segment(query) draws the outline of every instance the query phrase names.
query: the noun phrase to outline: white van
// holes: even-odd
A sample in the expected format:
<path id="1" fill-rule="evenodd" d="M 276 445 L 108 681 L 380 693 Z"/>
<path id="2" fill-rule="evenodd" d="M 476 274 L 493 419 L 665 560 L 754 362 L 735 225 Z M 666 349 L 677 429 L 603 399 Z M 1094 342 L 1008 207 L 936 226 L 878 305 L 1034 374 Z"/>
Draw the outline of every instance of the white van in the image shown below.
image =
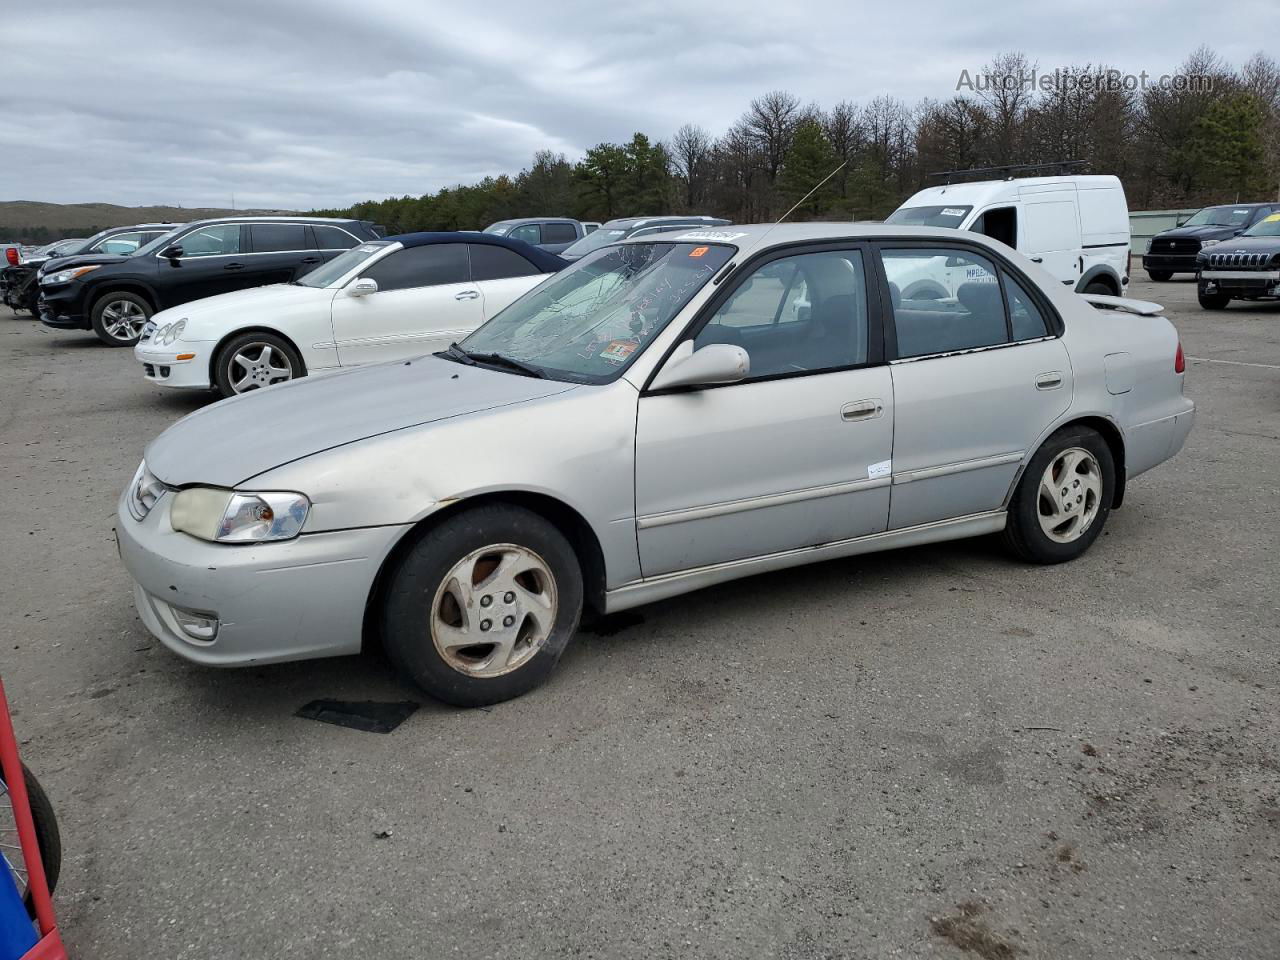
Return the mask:
<path id="1" fill-rule="evenodd" d="M 951 183 L 924 189 L 911 197 L 886 219 L 886 224 L 944 226 L 981 233 L 999 240 L 1038 263 L 1077 292 L 1124 296 L 1129 280 L 1130 228 L 1127 202 L 1118 177 L 1075 175 Z"/>

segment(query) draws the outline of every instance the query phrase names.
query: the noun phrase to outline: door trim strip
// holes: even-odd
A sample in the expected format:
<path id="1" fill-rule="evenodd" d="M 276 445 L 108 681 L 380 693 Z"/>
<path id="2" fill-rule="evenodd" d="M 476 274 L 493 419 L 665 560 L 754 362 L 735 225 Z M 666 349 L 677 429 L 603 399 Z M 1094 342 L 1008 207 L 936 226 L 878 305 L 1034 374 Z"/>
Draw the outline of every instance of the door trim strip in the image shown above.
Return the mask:
<path id="1" fill-rule="evenodd" d="M 894 485 L 946 476 L 969 471 L 1019 462 L 1023 459 L 1024 451 L 1015 452 L 940 465 L 894 475 L 893 479 Z"/>
<path id="2" fill-rule="evenodd" d="M 977 536 L 1002 530 L 1007 523 L 1007 511 L 1000 509 L 991 511 L 838 541 L 697 567 L 630 582 L 605 593 L 605 613 L 612 613 L 742 577 L 825 560 L 874 552 L 887 549 Z"/>
<path id="3" fill-rule="evenodd" d="M 890 485 L 891 477 L 863 479 L 729 501 L 647 515 L 637 518 L 637 528 L 643 530 L 672 524 L 709 518 L 758 509 L 791 504 Z"/>

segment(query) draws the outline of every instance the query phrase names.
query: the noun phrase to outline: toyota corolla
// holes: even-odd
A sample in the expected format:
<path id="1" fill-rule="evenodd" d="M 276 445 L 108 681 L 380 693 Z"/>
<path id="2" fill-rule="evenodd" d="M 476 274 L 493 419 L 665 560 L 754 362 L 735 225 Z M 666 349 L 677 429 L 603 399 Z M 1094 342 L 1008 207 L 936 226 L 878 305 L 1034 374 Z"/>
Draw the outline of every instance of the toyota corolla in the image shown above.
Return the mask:
<path id="1" fill-rule="evenodd" d="M 236 665 L 355 653 L 367 642 L 381 642 L 397 665 L 432 696 L 456 705 L 483 705 L 523 694 L 548 677 L 577 629 L 582 610 L 617 611 L 737 577 L 900 546 L 996 533 L 1027 562 L 1071 561 L 1088 550 L 1136 477 L 1177 453 L 1191 428 L 1195 405 L 1183 396 L 1184 362 L 1176 331 L 1153 304 L 1073 294 L 1038 266 L 990 238 L 941 229 L 861 225 L 809 224 L 739 227 L 648 237 L 604 247 L 538 286 L 456 345 L 432 355 L 293 383 L 213 404 L 157 437 L 119 503 L 117 535 L 143 623 L 170 649 L 201 664 Z M 931 277 L 945 295 L 906 300 L 902 280 Z"/>

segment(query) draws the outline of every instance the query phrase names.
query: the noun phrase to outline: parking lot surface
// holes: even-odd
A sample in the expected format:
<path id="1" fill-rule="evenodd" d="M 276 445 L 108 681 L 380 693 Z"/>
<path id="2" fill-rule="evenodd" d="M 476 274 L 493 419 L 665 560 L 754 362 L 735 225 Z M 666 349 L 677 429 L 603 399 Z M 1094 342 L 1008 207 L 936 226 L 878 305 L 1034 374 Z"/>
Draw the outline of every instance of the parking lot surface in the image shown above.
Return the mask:
<path id="1" fill-rule="evenodd" d="M 113 542 L 114 504 L 153 435 L 210 398 L 170 394 L 144 382 L 130 351 L 104 348 L 89 334 L 57 333 L 0 309 L 0 462 L 9 487 L 0 502 L 0 661 L 27 763 L 38 772 L 59 813 L 66 861 L 55 900 L 72 955 L 96 960 L 351 957 L 957 957 L 1132 958 L 1275 958 L 1280 937 L 1280 558 L 1280 304 L 1202 312 L 1189 282 L 1135 283 L 1130 295 L 1162 301 L 1181 332 L 1199 420 L 1182 454 L 1130 485 L 1125 504 L 1084 559 L 1062 567 L 1025 567 L 982 540 L 865 556 L 740 581 L 622 615 L 578 636 L 550 683 L 522 699 L 470 713 L 427 703 L 390 735 L 363 733 L 294 716 L 309 700 L 421 700 L 378 656 L 231 671 L 201 669 L 170 656 L 140 625 Z"/>

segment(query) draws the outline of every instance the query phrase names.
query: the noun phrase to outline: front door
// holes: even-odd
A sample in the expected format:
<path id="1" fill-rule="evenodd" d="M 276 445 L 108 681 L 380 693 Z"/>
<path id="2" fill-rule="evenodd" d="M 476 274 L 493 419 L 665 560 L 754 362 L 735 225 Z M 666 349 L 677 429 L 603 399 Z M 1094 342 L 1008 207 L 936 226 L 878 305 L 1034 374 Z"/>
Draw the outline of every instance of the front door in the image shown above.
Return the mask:
<path id="1" fill-rule="evenodd" d="M 391 360 L 430 352 L 462 338 L 484 320 L 482 292 L 471 280 L 466 244 L 448 243 L 417 246 L 395 251 L 378 260 L 362 272 L 360 277 L 373 279 L 378 285 L 377 292 L 358 297 L 349 295 L 350 284 L 334 297 L 332 309 L 333 330 L 340 363 L 347 366 Z"/>
<path id="2" fill-rule="evenodd" d="M 1042 433 L 1068 407 L 1073 390 L 1069 357 L 1057 333 L 1057 323 L 1046 301 L 1034 294 L 1032 286 L 978 251 L 926 244 L 898 247 L 885 244 L 879 251 L 886 279 L 933 273 L 940 284 L 949 272 L 967 277 L 942 300 L 912 300 L 894 296 L 892 313 L 897 357 L 891 364 L 895 408 L 892 504 L 888 528 L 897 529 L 1000 509 L 1020 466 Z"/>
<path id="3" fill-rule="evenodd" d="M 641 566 L 645 577 L 883 532 L 888 518 L 894 408 L 890 371 L 883 365 L 877 299 L 867 300 L 865 252 L 856 244 L 774 257 L 751 271 L 722 302 L 694 337 L 695 349 L 714 342 L 742 346 L 751 358 L 749 379 L 732 385 L 648 394 L 639 399 L 636 446 L 636 524 Z"/>
<path id="4" fill-rule="evenodd" d="M 258 285 L 251 270 L 243 224 L 214 224 L 196 227 L 173 242 L 182 248 L 182 256 L 175 259 L 159 259 L 158 279 L 162 308 L 184 303 L 198 299 Z"/>

